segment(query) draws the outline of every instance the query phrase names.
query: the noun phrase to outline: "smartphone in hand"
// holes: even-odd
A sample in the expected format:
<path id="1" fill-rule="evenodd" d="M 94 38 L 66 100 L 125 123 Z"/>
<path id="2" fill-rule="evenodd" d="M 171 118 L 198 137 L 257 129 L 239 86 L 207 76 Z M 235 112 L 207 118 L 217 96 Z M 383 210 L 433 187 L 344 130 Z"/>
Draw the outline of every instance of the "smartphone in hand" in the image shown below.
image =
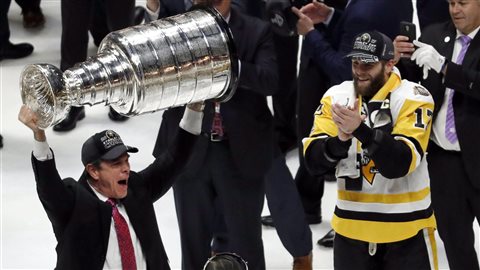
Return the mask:
<path id="1" fill-rule="evenodd" d="M 400 30 L 399 35 L 406 36 L 409 38 L 409 42 L 413 42 L 413 40 L 416 40 L 416 25 L 410 22 L 403 21 L 401 22 L 400 23 Z"/>

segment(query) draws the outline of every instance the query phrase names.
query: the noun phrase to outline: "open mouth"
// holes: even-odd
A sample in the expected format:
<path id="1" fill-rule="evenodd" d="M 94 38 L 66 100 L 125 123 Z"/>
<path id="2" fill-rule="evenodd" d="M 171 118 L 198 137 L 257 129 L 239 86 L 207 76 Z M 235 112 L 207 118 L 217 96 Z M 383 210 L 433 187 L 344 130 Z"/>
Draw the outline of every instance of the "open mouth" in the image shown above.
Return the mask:
<path id="1" fill-rule="evenodd" d="M 118 184 L 121 185 L 125 185 L 126 187 L 127 183 L 127 180 L 126 179 L 118 181 Z"/>

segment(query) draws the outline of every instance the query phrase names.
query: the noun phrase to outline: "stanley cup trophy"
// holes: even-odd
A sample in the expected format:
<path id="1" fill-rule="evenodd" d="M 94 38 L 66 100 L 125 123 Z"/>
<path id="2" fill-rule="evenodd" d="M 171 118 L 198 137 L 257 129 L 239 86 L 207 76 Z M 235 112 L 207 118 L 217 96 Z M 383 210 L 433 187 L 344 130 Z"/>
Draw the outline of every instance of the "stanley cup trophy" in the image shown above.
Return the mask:
<path id="1" fill-rule="evenodd" d="M 100 45 L 97 55 L 77 64 L 63 73 L 51 64 L 35 64 L 26 66 L 21 75 L 21 94 L 23 102 L 39 115 L 39 127 L 43 129 L 58 123 L 66 117 L 71 106 L 93 105 L 102 103 L 111 106 L 122 115 L 133 116 L 210 99 L 222 102 L 226 101 L 234 94 L 239 74 L 239 65 L 230 31 L 227 24 L 216 10 L 204 7 L 194 9 L 189 12 L 142 25 L 131 27 L 108 34 Z"/>

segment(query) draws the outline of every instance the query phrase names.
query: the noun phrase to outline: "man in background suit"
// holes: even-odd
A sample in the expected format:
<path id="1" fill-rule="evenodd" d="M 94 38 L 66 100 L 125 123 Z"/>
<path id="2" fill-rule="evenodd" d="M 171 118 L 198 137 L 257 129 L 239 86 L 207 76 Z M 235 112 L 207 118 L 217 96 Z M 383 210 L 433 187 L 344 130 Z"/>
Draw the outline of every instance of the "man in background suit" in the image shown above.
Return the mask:
<path id="1" fill-rule="evenodd" d="M 238 56 L 241 63 L 241 75 L 236 92 L 229 102 L 219 104 L 207 103 L 205 109 L 205 121 L 202 129 L 203 135 L 195 146 L 193 158 L 174 186 L 175 201 L 182 245 L 182 270 L 200 269 L 211 255 L 211 243 L 213 235 L 216 210 L 214 206 L 216 201 L 221 206 L 228 235 L 228 250 L 217 250 L 237 253 L 248 262 L 249 269 L 265 269 L 261 231 L 260 217 L 264 200 L 264 177 L 272 162 L 273 144 L 273 120 L 265 97 L 276 92 L 278 79 L 272 34 L 268 25 L 260 20 L 243 14 L 230 6 L 230 0 L 210 1 L 228 22 L 234 38 Z M 154 154 L 160 153 L 172 138 L 172 128 L 177 124 L 184 108 L 174 108 L 164 112 Z M 224 135 L 216 137 L 211 128 L 215 111 L 220 114 Z"/>
<path id="2" fill-rule="evenodd" d="M 284 154 L 295 142 L 295 110 L 294 106 L 296 92 L 296 64 L 298 44 L 298 37 L 284 37 L 274 33 L 274 41 L 279 71 L 279 89 L 272 97 L 274 116 L 274 127 L 277 138 L 278 147 L 274 145 L 274 157 L 272 166 L 266 175 L 266 195 L 271 214 L 277 216 L 275 226 L 282 243 L 294 258 L 293 269 L 311 269 L 312 261 L 311 248 L 312 250 L 311 231 L 306 222 L 302 208 L 292 176 L 285 162 Z M 192 3 L 188 0 L 182 1 L 160 0 L 147 0 L 147 7 L 148 15 L 145 21 L 150 21 L 182 13 L 189 9 Z M 217 226 L 212 244 L 212 251 L 217 252 L 228 247 L 228 236 L 223 219 L 223 213 L 218 213 L 217 218 Z M 232 0 L 232 7 L 247 14 L 261 18 L 263 6 L 258 0 Z M 272 220 L 271 215 L 264 218 Z M 269 225 L 274 226 L 271 220 Z M 221 209 L 221 204 L 217 203 Z M 296 222 L 291 222 L 292 218 Z"/>
<path id="3" fill-rule="evenodd" d="M 433 125 L 427 157 L 431 181 L 432 203 L 437 221 L 439 234 L 444 243 L 449 264 L 451 270 L 461 269 L 478 270 L 479 264 L 474 245 L 475 236 L 472 226 L 474 219 L 480 220 L 480 163 L 478 156 L 480 149 L 478 141 L 480 134 L 480 67 L 480 37 L 478 33 L 480 26 L 480 0 L 469 1 L 449 0 L 449 10 L 451 21 L 432 25 L 423 30 L 420 41 L 408 42 L 406 37 L 398 36 L 395 41 L 397 56 L 410 57 L 416 64 L 404 58 L 401 62 L 410 74 L 410 80 L 418 81 L 430 91 L 436 104 L 433 114 Z M 418 46 L 416 51 L 414 45 Z"/>

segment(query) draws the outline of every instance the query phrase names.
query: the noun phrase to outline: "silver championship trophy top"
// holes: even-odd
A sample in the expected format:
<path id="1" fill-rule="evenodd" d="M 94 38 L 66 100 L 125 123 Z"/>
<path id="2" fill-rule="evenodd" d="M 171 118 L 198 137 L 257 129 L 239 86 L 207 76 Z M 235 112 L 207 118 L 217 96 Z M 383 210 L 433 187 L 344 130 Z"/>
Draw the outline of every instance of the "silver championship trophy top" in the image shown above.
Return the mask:
<path id="1" fill-rule="evenodd" d="M 202 7 L 194 9 L 186 13 L 113 32 L 106 36 L 99 47 L 97 55 L 77 64 L 64 72 L 51 64 L 34 64 L 26 66 L 21 75 L 20 81 L 22 101 L 39 115 L 39 127 L 44 129 L 58 123 L 65 118 L 71 106 L 93 105 L 102 103 L 111 106 L 118 112 L 127 116 L 132 116 L 211 99 L 222 102 L 228 100 L 234 94 L 239 74 L 239 64 L 236 54 L 232 35 L 227 24 L 219 13 L 214 9 Z"/>

